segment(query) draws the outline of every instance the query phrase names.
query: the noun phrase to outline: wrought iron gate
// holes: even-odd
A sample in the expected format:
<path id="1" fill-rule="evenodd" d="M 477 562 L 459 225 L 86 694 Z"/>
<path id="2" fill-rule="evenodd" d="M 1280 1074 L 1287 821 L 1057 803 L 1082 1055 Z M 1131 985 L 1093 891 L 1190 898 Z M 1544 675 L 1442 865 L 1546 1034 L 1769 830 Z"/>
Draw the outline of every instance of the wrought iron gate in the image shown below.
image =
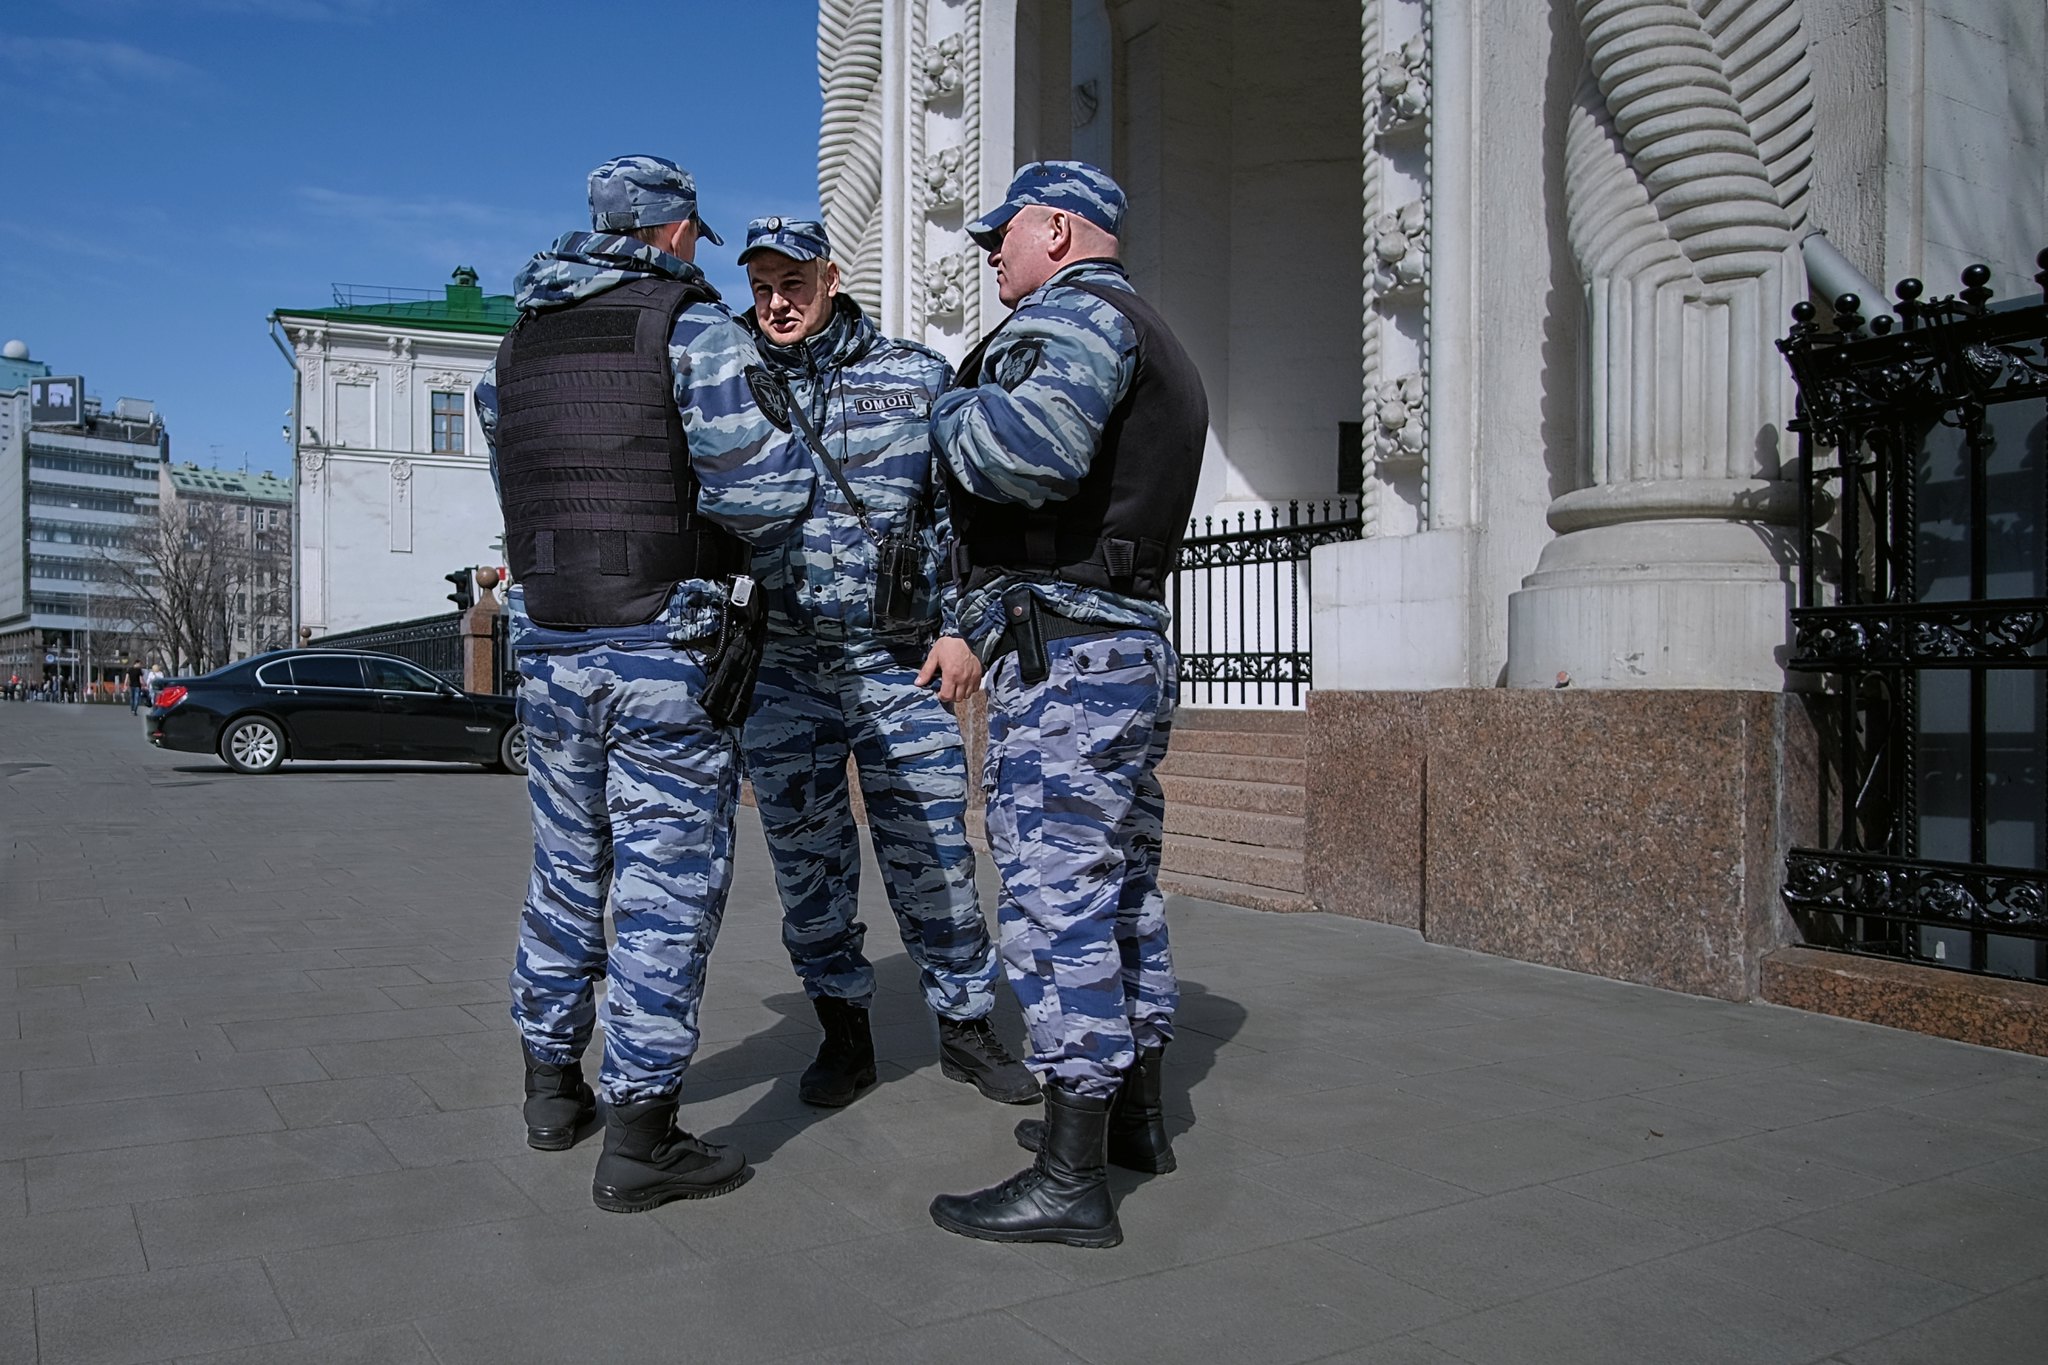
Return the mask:
<path id="1" fill-rule="evenodd" d="M 1300 706 L 1311 679 L 1311 628 L 1308 587 L 1309 553 L 1318 545 L 1359 539 L 1363 535 L 1361 508 L 1354 497 L 1305 503 L 1288 502 L 1283 519 L 1280 507 L 1237 514 L 1235 521 L 1204 518 L 1183 543 L 1170 584 L 1171 638 L 1182 659 L 1181 699 L 1184 704 L 1206 706 Z"/>
<path id="2" fill-rule="evenodd" d="M 1834 331 L 1822 331 L 1807 304 L 1781 346 L 1799 387 L 1803 542 L 1792 668 L 1824 676 L 1824 847 L 1793 850 L 1783 897 L 1813 944 L 1985 973 L 2048 981 L 2048 477 L 2048 303 L 1992 307 L 1986 267 L 1970 267 L 1958 295 L 1924 301 L 1919 281 L 1901 281 L 1892 316 L 1864 323 L 1855 295 L 1837 301 Z M 2048 251 L 2038 277 L 2048 297 Z"/>

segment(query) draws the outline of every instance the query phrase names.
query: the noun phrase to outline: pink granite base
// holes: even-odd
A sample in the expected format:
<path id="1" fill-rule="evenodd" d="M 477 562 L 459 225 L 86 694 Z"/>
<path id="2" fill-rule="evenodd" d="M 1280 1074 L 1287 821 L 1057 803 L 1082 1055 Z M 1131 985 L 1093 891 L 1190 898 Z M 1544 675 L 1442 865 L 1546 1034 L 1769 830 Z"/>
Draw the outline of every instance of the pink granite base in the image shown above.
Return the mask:
<path id="1" fill-rule="evenodd" d="M 1977 976 L 1931 967 L 1791 946 L 1771 953 L 1764 963 L 1762 998 L 1779 1004 L 1981 1045 L 2048 1056 L 2048 986 Z"/>
<path id="2" fill-rule="evenodd" d="M 1754 999 L 1764 954 L 1795 937 L 1777 899 L 1785 849 L 1810 831 L 1816 785 L 1813 735 L 1800 700 L 1780 694 L 1734 692 L 1457 690 L 1423 693 L 1318 692 L 1310 702 L 1308 863 L 1310 896 L 1320 908 L 1421 928 L 1429 940 L 1712 997 Z"/>

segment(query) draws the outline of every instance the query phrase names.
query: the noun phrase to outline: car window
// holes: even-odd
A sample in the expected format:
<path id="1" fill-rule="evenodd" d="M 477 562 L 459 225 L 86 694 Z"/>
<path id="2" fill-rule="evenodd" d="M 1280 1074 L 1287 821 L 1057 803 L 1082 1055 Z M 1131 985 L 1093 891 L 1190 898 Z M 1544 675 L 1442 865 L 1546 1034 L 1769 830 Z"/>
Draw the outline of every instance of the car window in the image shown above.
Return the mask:
<path id="1" fill-rule="evenodd" d="M 438 681 L 418 667 L 399 661 L 372 658 L 363 660 L 373 687 L 380 690 L 437 693 L 440 689 Z"/>
<path id="2" fill-rule="evenodd" d="M 357 659 L 349 656 L 333 655 L 308 655 L 294 658 L 291 662 L 294 681 L 298 686 L 361 689 L 363 685 L 361 670 Z"/>
<path id="3" fill-rule="evenodd" d="M 277 661 L 265 665 L 257 671 L 256 678 L 261 685 L 276 687 L 288 687 L 294 684 L 289 661 Z"/>

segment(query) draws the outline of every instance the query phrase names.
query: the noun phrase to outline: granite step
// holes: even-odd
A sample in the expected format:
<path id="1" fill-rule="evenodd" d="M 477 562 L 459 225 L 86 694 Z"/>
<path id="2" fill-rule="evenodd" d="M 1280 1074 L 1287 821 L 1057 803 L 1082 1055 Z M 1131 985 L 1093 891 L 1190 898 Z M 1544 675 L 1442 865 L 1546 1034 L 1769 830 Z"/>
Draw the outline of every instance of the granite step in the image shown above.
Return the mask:
<path id="1" fill-rule="evenodd" d="M 1253 733 L 1299 735 L 1306 732 L 1306 710 L 1295 708 L 1190 707 L 1181 707 L 1176 714 L 1176 729 L 1222 730 Z"/>
<path id="2" fill-rule="evenodd" d="M 1314 908 L 1307 897 L 1298 893 L 1273 889 L 1240 882 L 1162 870 L 1159 879 L 1160 887 L 1169 893 L 1268 912 L 1285 913 L 1307 912 Z"/>
<path id="3" fill-rule="evenodd" d="M 1168 753 L 1234 754 L 1305 761 L 1305 735 L 1273 731 L 1230 730 L 1207 727 L 1183 728 L 1177 717 Z"/>
<path id="4" fill-rule="evenodd" d="M 1177 739 L 1156 771 L 1163 777 L 1227 779 L 1235 782 L 1303 786 L 1306 779 L 1306 762 L 1300 758 L 1282 758 L 1251 754 L 1210 753 L 1182 748 Z"/>
<path id="5" fill-rule="evenodd" d="M 1298 857 L 1305 846 L 1305 820 L 1298 816 L 1261 814 L 1253 811 L 1192 805 L 1175 805 L 1169 800 L 1166 810 L 1164 826 L 1166 833 L 1191 835 L 1249 846 L 1262 851 L 1290 851 Z"/>
<path id="6" fill-rule="evenodd" d="M 1298 784 L 1244 780 L 1234 777 L 1197 777 L 1161 771 L 1160 780 L 1170 810 L 1174 806 L 1210 809 L 1299 818 L 1305 815 L 1305 788 Z"/>
<path id="7" fill-rule="evenodd" d="M 1304 854 L 1298 849 L 1273 849 L 1205 837 L 1168 832 L 1162 844 L 1162 876 L 1168 873 L 1235 882 L 1299 895 L 1305 891 Z"/>

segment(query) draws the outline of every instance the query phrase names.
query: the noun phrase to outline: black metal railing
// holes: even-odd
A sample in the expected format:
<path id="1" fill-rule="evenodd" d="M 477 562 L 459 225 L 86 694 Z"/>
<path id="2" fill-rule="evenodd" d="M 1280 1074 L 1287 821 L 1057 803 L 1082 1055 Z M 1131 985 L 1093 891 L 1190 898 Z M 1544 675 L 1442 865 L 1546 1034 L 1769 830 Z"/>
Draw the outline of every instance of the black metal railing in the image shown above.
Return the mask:
<path id="1" fill-rule="evenodd" d="M 463 637 L 461 630 L 461 612 L 450 613 L 319 636 L 311 643 L 317 647 L 335 647 L 376 651 L 406 658 L 458 688 L 464 685 Z"/>
<path id="2" fill-rule="evenodd" d="M 1967 269 L 1959 295 L 1925 301 L 1919 281 L 1901 281 L 1894 313 L 1865 324 L 1855 295 L 1837 300 L 1833 331 L 1823 331 L 1806 303 L 1781 346 L 1798 385 L 1803 542 L 1791 668 L 1822 676 L 1822 846 L 1791 851 L 1783 896 L 1811 944 L 1998 975 L 2048 981 L 2048 451 L 2048 251 L 2041 254 L 2043 303 L 1993 307 L 1985 266 Z"/>
<path id="3" fill-rule="evenodd" d="M 1311 680 L 1312 626 L 1309 596 L 1309 553 L 1318 545 L 1361 539 L 1364 531 L 1359 500 L 1347 497 L 1285 505 L 1240 513 L 1233 519 L 1202 518 L 1182 544 L 1170 588 L 1171 638 L 1181 657 L 1181 702 L 1192 705 L 1301 706 Z"/>

